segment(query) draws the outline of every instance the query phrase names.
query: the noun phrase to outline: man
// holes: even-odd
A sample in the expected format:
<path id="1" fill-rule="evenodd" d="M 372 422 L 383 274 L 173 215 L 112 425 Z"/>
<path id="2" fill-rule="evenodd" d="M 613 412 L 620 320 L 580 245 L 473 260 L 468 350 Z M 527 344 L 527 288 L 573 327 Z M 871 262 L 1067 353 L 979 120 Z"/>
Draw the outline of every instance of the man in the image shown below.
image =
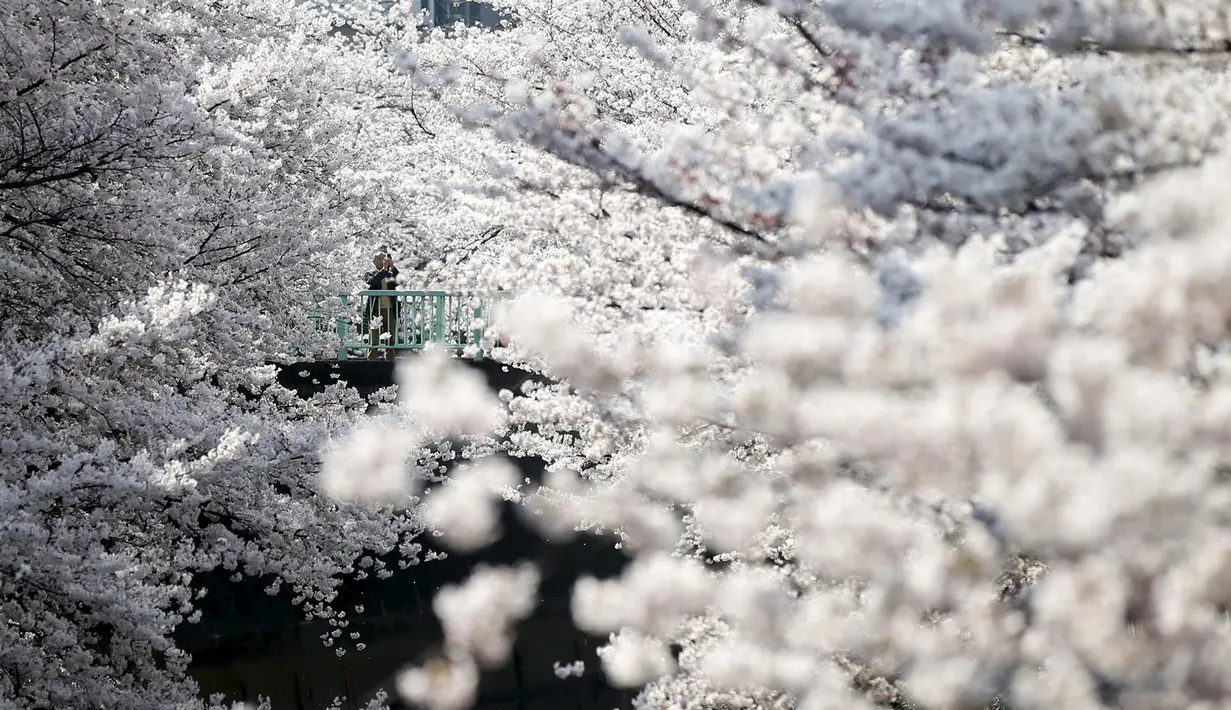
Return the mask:
<path id="1" fill-rule="evenodd" d="M 395 351 L 391 348 L 379 348 L 374 346 L 392 345 L 396 339 L 399 305 L 396 297 L 388 296 L 369 296 L 365 305 L 364 327 L 369 334 L 369 345 L 368 360 L 380 359 L 382 353 L 385 360 L 394 360 Z M 368 290 L 379 291 L 395 290 L 397 283 L 398 270 L 388 252 L 383 249 L 375 255 L 373 261 L 376 271 L 366 274 Z"/>

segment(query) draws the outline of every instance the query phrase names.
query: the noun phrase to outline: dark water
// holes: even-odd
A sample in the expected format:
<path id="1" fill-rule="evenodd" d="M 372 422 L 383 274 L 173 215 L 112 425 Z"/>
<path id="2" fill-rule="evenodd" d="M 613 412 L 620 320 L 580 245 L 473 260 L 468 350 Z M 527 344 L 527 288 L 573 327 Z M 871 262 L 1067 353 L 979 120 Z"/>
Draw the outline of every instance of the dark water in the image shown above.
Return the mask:
<path id="1" fill-rule="evenodd" d="M 608 542 L 593 539 L 557 546 L 544 543 L 506 514 L 506 535 L 498 544 L 478 555 L 426 562 L 382 580 L 371 578 L 347 583 L 334 607 L 349 610 L 359 604 L 364 613 L 347 612 L 352 622 L 343 632 L 340 645 L 349 650 L 340 658 L 318 638 L 334 629 L 325 621 L 303 622 L 286 593 L 271 597 L 263 593 L 268 580 L 230 581 L 224 572 L 202 581 L 211 588 L 203 603 L 202 622 L 182 628 L 178 641 L 193 654 L 192 672 L 205 695 L 220 691 L 230 698 L 255 700 L 259 695 L 272 697 L 275 708 L 321 708 L 337 697 L 353 700 L 358 707 L 382 685 L 392 692 L 391 676 L 410 663 L 426 661 L 439 646 L 443 635 L 430 606 L 434 592 L 443 585 L 463 581 L 476 563 L 505 564 L 527 559 L 537 562 L 545 573 L 535 614 L 519 625 L 512 659 L 505 668 L 484 674 L 479 708 L 626 708 L 631 697 L 605 685 L 594 650 L 605 640 L 590 637 L 574 628 L 569 613 L 569 595 L 574 581 L 582 572 L 605 578 L 619 573 L 626 558 Z M 584 660 L 587 674 L 562 680 L 554 675 L 553 664 Z M 358 632 L 365 649 L 356 651 L 349 633 Z"/>
<path id="2" fill-rule="evenodd" d="M 275 709 L 316 710 L 342 697 L 342 708 L 359 708 L 383 686 L 394 697 L 393 678 L 400 669 L 431 657 L 443 638 L 430 604 L 436 590 L 444 585 L 463 581 L 477 563 L 512 564 L 526 559 L 538 564 L 543 575 L 539 605 L 532 617 L 519 624 L 512 660 L 503 668 L 484 673 L 478 707 L 493 710 L 537 708 L 595 710 L 629 706 L 632 695 L 609 687 L 602 677 L 594 650 L 606 640 L 590 637 L 574 628 L 569 613 L 569 597 L 574 581 L 583 574 L 605 577 L 617 575 L 627 561 L 610 540 L 583 537 L 561 545 L 546 542 L 523 525 L 508 505 L 501 516 L 505 534 L 496 544 L 471 557 L 454 555 L 399 571 L 388 579 L 348 580 L 333 606 L 347 612 L 350 622 L 333 648 L 324 647 L 320 636 L 335 630 L 327 621 L 303 621 L 287 590 L 273 597 L 264 592 L 270 580 L 247 579 L 234 583 L 224 571 L 197 579 L 209 592 L 201 602 L 202 622 L 182 627 L 176 638 L 194 656 L 191 671 L 204 696 L 222 692 L 231 700 L 256 700 L 259 696 L 271 697 Z M 320 390 L 334 372 L 365 394 L 392 383 L 392 362 L 300 363 L 283 368 L 279 379 L 305 397 Z M 483 371 L 493 389 L 516 389 L 533 375 L 487 361 L 471 364 Z M 582 677 L 556 678 L 552 664 L 585 661 L 586 671 Z M 542 469 L 541 461 L 518 461 L 524 475 L 537 482 Z M 334 652 L 340 645 L 348 650 L 342 658 Z M 419 541 L 430 551 L 430 537 Z M 353 631 L 360 634 L 358 641 L 348 638 Z"/>

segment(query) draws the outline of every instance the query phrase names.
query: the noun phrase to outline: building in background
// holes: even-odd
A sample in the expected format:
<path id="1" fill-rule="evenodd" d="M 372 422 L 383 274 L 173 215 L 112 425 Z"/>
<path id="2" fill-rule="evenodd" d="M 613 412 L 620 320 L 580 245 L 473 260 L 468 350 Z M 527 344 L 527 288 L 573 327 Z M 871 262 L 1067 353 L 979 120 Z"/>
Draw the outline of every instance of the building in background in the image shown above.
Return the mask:
<path id="1" fill-rule="evenodd" d="M 489 4 L 472 0 L 416 0 L 415 4 L 418 11 L 427 11 L 427 25 L 436 27 L 447 26 L 460 22 L 467 25 L 478 25 L 493 28 L 499 27 L 503 15 Z"/>

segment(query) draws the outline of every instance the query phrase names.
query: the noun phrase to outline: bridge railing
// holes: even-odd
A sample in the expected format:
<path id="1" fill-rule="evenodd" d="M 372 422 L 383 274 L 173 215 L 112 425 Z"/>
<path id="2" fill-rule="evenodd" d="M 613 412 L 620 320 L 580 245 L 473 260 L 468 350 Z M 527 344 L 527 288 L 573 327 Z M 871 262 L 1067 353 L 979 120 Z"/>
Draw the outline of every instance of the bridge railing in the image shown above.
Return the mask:
<path id="1" fill-rule="evenodd" d="M 317 297 L 309 308 L 308 317 L 316 331 L 323 333 L 333 332 L 338 342 L 337 358 L 346 361 L 353 350 L 368 354 L 375 350 L 421 350 L 430 345 L 456 351 L 472 351 L 476 358 L 482 358 L 485 332 L 494 303 L 510 296 L 505 292 L 483 293 L 479 292 L 428 290 L 365 290 L 356 293 Z"/>

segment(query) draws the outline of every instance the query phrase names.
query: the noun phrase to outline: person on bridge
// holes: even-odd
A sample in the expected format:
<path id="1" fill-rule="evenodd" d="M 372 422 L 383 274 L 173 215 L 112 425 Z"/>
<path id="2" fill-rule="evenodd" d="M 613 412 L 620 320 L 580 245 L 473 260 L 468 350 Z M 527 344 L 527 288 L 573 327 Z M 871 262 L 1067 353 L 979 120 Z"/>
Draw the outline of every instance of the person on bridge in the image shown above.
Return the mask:
<path id="1" fill-rule="evenodd" d="M 394 359 L 395 351 L 390 347 L 379 348 L 375 346 L 392 345 L 396 339 L 399 305 L 396 296 L 369 296 L 365 305 L 364 327 L 368 334 L 368 342 L 370 346 L 368 353 L 368 360 L 385 359 L 390 360 Z M 395 290 L 397 283 L 398 270 L 388 252 L 383 250 L 375 255 L 373 261 L 376 271 L 366 274 L 368 290 L 379 291 Z"/>

